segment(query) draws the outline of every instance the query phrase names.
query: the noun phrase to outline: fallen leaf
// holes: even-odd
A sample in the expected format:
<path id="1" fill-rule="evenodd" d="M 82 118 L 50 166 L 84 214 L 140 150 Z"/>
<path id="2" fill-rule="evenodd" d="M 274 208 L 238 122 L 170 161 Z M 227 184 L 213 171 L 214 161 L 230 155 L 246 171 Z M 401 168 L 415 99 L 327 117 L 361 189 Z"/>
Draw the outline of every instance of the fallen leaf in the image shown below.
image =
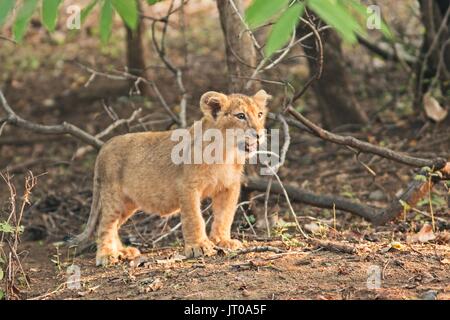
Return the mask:
<path id="1" fill-rule="evenodd" d="M 87 289 L 86 291 L 78 292 L 78 295 L 81 297 L 83 297 L 87 295 L 96 291 L 100 286 L 100 285 L 96 286 L 95 286 Z"/>
<path id="2" fill-rule="evenodd" d="M 407 242 L 409 243 L 413 243 L 418 242 L 425 243 L 436 239 L 436 235 L 434 233 L 431 225 L 429 224 L 424 224 L 420 231 L 417 233 L 413 235 L 407 237 Z"/>
<path id="3" fill-rule="evenodd" d="M 401 251 L 404 250 L 404 246 L 400 243 L 395 241 L 391 243 L 386 247 L 381 249 L 380 252 L 382 253 L 386 253 L 393 250 Z"/>
<path id="4" fill-rule="evenodd" d="M 431 93 L 427 93 L 424 97 L 423 99 L 424 109 L 427 116 L 427 117 L 436 122 L 440 122 L 444 120 L 447 116 L 448 114 L 448 110 L 442 107 L 436 99 L 429 94 Z"/>
<path id="5" fill-rule="evenodd" d="M 315 233 L 320 233 L 321 229 L 321 228 L 317 223 L 313 222 L 304 225 L 304 229 L 305 229 L 310 232 L 314 234 Z"/>
<path id="6" fill-rule="evenodd" d="M 181 261 L 186 260 L 186 257 L 182 255 L 177 254 L 172 257 L 173 258 L 165 259 L 157 259 L 156 262 L 158 264 L 170 264 L 178 262 L 183 262 Z"/>
<path id="7" fill-rule="evenodd" d="M 436 242 L 442 244 L 446 244 L 450 243 L 450 233 L 446 231 L 444 231 L 439 233 L 438 233 L 436 237 Z"/>
<path id="8" fill-rule="evenodd" d="M 391 246 L 391 248 L 398 250 L 402 250 L 404 248 L 402 244 L 398 242 L 392 242 L 390 246 Z"/>
<path id="9" fill-rule="evenodd" d="M 139 292 L 143 293 L 154 292 L 159 290 L 163 287 L 163 283 L 160 278 L 156 278 L 153 282 L 148 285 L 144 286 L 139 289 Z M 147 283 L 148 279 L 144 279 L 147 280 L 142 282 L 143 284 Z"/>
<path id="10" fill-rule="evenodd" d="M 155 291 L 160 290 L 163 286 L 163 282 L 158 278 L 156 278 L 149 286 L 149 287 L 151 291 Z"/>

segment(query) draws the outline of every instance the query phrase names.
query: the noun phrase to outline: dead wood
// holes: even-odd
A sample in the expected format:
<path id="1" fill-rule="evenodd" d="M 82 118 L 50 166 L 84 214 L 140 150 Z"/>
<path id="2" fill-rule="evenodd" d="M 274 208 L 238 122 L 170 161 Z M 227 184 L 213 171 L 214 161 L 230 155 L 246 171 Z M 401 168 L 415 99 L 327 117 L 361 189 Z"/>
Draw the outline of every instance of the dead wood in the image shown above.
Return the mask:
<path id="1" fill-rule="evenodd" d="M 245 248 L 237 251 L 236 254 L 236 255 L 245 254 L 253 252 L 257 253 L 266 252 L 283 253 L 287 251 L 271 246 L 257 246 L 255 247 Z"/>
<path id="2" fill-rule="evenodd" d="M 437 182 L 450 179 L 450 161 L 439 171 L 439 174 L 434 174 L 424 169 L 421 170 L 417 176 L 422 176 L 424 179 L 417 179 L 414 177 L 400 197 L 394 199 L 388 207 L 383 209 L 355 202 L 339 196 L 329 195 L 319 195 L 309 191 L 285 184 L 284 188 L 291 200 L 321 208 L 333 209 L 333 208 L 357 215 L 369 221 L 375 225 L 382 225 L 394 219 L 403 213 L 405 209 L 404 206 L 405 203 L 412 207 L 416 205 L 419 200 L 426 196 Z M 265 192 L 269 182 L 265 179 L 253 177 L 246 177 L 244 184 L 244 188 L 258 191 Z M 283 188 L 278 182 L 272 182 L 271 191 L 276 194 L 283 194 Z"/>
<path id="3" fill-rule="evenodd" d="M 355 247 L 349 244 L 347 244 L 339 242 L 335 242 L 327 240 L 322 240 L 311 238 L 307 240 L 307 242 L 315 246 L 320 247 L 326 250 L 334 252 L 343 253 L 353 254 L 357 253 L 357 251 Z"/>
<path id="4" fill-rule="evenodd" d="M 436 183 L 442 180 L 446 180 L 450 179 L 450 161 L 439 171 L 441 175 L 433 175 L 429 177 L 429 172 L 423 169 L 418 175 L 425 178 L 423 179 L 414 179 L 410 182 L 405 191 L 399 198 L 394 200 L 386 209 L 378 213 L 376 217 L 372 222 L 377 225 L 382 225 L 402 214 L 405 210 L 404 205 L 406 204 L 411 207 L 413 207 L 423 198 L 428 194 Z"/>
<path id="5" fill-rule="evenodd" d="M 343 197 L 331 195 L 320 195 L 287 184 L 283 184 L 291 200 L 321 208 L 333 209 L 334 205 L 337 210 L 341 210 L 347 212 L 360 216 L 371 222 L 377 220 L 377 215 L 380 209 L 351 201 Z M 265 179 L 253 177 L 247 177 L 243 187 L 253 190 L 264 192 L 266 191 L 268 183 Z M 271 192 L 277 194 L 283 194 L 283 188 L 278 182 L 272 182 Z"/>
<path id="6" fill-rule="evenodd" d="M 103 141 L 93 136 L 74 125 L 69 123 L 65 122 L 59 125 L 46 125 L 36 124 L 28 121 L 24 119 L 17 115 L 9 105 L 2 91 L 0 89 L 0 102 L 3 108 L 7 115 L 3 122 L 23 129 L 29 130 L 36 133 L 45 134 L 67 134 L 71 135 L 88 144 L 93 146 L 94 148 L 99 149 L 103 145 Z"/>

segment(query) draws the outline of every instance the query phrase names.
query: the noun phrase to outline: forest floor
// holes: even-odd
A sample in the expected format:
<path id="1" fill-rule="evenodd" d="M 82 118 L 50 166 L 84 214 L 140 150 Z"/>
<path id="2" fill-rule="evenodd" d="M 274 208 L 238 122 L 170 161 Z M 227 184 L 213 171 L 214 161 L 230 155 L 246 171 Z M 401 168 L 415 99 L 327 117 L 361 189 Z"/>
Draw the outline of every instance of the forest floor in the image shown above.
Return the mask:
<path id="1" fill-rule="evenodd" d="M 38 183 L 33 190 L 30 207 L 25 210 L 23 222 L 25 228 L 20 249 L 26 278 L 19 276 L 18 297 L 26 299 L 450 299 L 450 252 L 448 187 L 442 184 L 436 186 L 430 199 L 420 201 L 416 209 L 383 226 L 375 227 L 362 219 L 347 213 L 293 204 L 302 226 L 311 237 L 352 248 L 346 253 L 308 241 L 292 229 L 292 219 L 284 197 L 272 195 L 269 202 L 270 213 L 288 224 L 277 226 L 269 239 L 264 228 L 252 230 L 240 212 L 236 216 L 232 235 L 244 241 L 245 248 L 269 246 L 283 251 L 232 253 L 192 260 L 182 258 L 182 236 L 180 230 L 169 232 L 179 223 L 179 216 L 166 219 L 139 213 L 122 228 L 121 236 L 125 243 L 140 247 L 144 259 L 105 268 L 95 266 L 95 254 L 92 250 L 76 256 L 73 248 L 60 247 L 62 239 L 81 232 L 90 210 L 94 151 L 75 158 L 75 153 L 83 144 L 67 136 L 41 136 L 7 126 L 0 138 L 0 170 L 12 172 L 18 195 L 22 192 L 23 178 L 29 169 L 38 177 Z M 136 106 L 143 107 L 150 120 L 164 120 L 164 112 L 155 98 L 128 97 L 130 83 L 98 78 L 86 87 L 90 74 L 66 61 L 74 59 L 106 72 L 124 65 L 123 31 L 119 25 L 108 46 L 100 46 L 95 26 L 74 36 L 61 32 L 49 35 L 37 24 L 24 43 L 18 48 L 12 44 L 2 44 L 0 83 L 11 106 L 24 118 L 41 123 L 71 122 L 92 133 L 98 132 L 112 123 L 102 106 L 103 102 L 113 107 L 120 117 L 128 117 Z M 372 58 L 363 49 L 355 49 L 348 66 L 352 69 L 355 95 L 374 120 L 368 128 L 334 128 L 342 134 L 348 133 L 364 140 L 422 157 L 442 156 L 449 159 L 450 127 L 448 123 L 433 124 L 416 115 L 410 106 L 409 77 L 398 65 Z M 411 168 L 368 155 L 360 156 L 378 174 L 373 178 L 348 149 L 329 144 L 291 128 L 291 144 L 286 163 L 279 171 L 283 182 L 321 194 L 335 194 L 378 207 L 386 207 L 417 173 Z M 196 103 L 202 93 L 209 90 L 225 90 L 226 86 L 223 46 L 218 19 L 203 19 L 212 12 L 209 6 L 200 6 L 189 13 L 190 30 L 187 35 L 189 50 L 186 84 L 190 95 L 188 112 L 190 124 L 201 116 Z M 156 68 L 150 74 L 171 106 L 177 106 L 179 96 L 169 72 Z M 270 76 L 292 74 L 292 82 L 303 84 L 308 78 L 304 60 L 284 65 Z M 320 120 L 314 95 L 309 92 L 298 104 L 305 114 L 316 122 Z M 413 241 L 423 226 L 432 223 L 430 204 L 437 228 L 429 241 Z M 182 63 L 183 45 L 175 32 L 169 47 L 177 62 Z M 8 188 L 0 183 L 1 219 L 9 212 Z M 264 210 L 264 198 L 257 198 L 248 214 L 253 222 Z M 80 287 L 66 284 L 74 265 L 80 273 Z M 149 123 L 150 130 L 168 129 L 164 122 Z M 282 88 L 268 85 L 266 89 L 276 97 Z M 154 53 L 148 53 L 153 65 L 159 64 Z M 127 132 L 125 128 L 120 128 L 114 134 Z M 205 211 L 205 219 L 210 218 L 211 212 Z M 271 103 L 275 107 L 280 101 L 276 99 Z M 165 234 L 164 240 L 153 242 Z"/>

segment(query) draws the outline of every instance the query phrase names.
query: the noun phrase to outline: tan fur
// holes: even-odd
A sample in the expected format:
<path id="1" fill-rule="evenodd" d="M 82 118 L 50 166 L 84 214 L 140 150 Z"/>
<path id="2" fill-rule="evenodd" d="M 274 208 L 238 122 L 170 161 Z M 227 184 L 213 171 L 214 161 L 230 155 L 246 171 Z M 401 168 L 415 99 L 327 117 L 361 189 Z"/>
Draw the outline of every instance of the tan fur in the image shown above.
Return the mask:
<path id="1" fill-rule="evenodd" d="M 243 164 L 174 164 L 171 158 L 172 148 L 178 143 L 170 139 L 172 131 L 160 132 L 131 133 L 113 138 L 104 145 L 98 155 L 95 168 L 93 200 L 90 217 L 85 231 L 76 238 L 76 242 L 84 242 L 93 234 L 98 219 L 97 258 L 97 265 L 104 265 L 121 259 L 133 259 L 141 253 L 135 248 L 123 246 L 118 235 L 119 228 L 138 210 L 159 214 L 163 216 L 181 212 L 182 229 L 185 245 L 185 256 L 195 257 L 214 253 L 214 245 L 231 249 L 240 248 L 241 242 L 231 239 L 230 231 L 239 196 Z M 266 101 L 270 96 L 262 90 L 252 97 L 235 94 L 227 96 L 216 92 L 208 92 L 202 96 L 200 103 L 204 116 L 201 120 L 203 128 L 216 128 L 223 131 L 229 128 L 255 129 L 259 132 L 264 129 L 266 114 Z M 206 233 L 200 207 L 202 200 L 208 197 L 212 198 L 214 218 L 209 239 Z M 240 112 L 246 113 L 247 121 L 239 120 L 235 115 Z"/>

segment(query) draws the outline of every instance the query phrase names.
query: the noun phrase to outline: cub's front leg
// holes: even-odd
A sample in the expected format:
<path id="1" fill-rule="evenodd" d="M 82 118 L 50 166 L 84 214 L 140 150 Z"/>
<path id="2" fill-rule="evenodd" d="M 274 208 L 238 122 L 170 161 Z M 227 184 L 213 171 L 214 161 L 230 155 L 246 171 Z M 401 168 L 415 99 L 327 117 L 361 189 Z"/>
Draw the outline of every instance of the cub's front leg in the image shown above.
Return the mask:
<path id="1" fill-rule="evenodd" d="M 182 195 L 180 200 L 181 212 L 181 219 L 183 236 L 185 244 L 185 255 L 188 257 L 198 257 L 204 255 L 208 256 L 215 254 L 214 245 L 208 238 L 206 234 L 205 223 L 201 213 L 200 204 L 201 206 L 200 194 L 195 191 L 187 191 Z"/>
<path id="2" fill-rule="evenodd" d="M 214 218 L 210 235 L 211 240 L 220 247 L 234 250 L 242 247 L 242 243 L 238 240 L 231 239 L 231 228 L 235 213 L 240 191 L 240 183 L 236 183 L 229 188 L 220 192 L 212 198 Z"/>

